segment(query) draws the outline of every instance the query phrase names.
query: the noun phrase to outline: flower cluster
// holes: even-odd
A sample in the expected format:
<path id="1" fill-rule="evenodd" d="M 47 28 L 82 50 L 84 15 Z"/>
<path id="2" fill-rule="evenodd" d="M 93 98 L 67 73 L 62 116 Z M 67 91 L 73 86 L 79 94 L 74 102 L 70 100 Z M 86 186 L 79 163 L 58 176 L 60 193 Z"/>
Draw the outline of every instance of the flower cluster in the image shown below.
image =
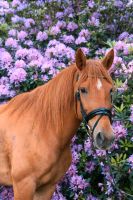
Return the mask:
<path id="1" fill-rule="evenodd" d="M 131 98 L 133 83 L 132 84 L 133 64 L 133 47 L 132 20 L 132 14 L 131 10 L 133 5 L 132 1 L 128 0 L 119 1 L 109 0 L 98 1 L 94 0 L 83 1 L 39 0 L 28 1 L 14 0 L 13 1 L 1 0 L 0 3 L 0 99 L 1 103 L 13 97 L 17 94 L 31 90 L 40 85 L 45 83 L 57 74 L 62 69 L 74 62 L 76 49 L 80 47 L 84 52 L 88 58 L 101 58 L 107 53 L 110 48 L 114 48 L 115 52 L 115 59 L 110 71 L 114 80 L 115 88 L 118 90 L 114 92 L 114 105 L 115 120 L 113 123 L 113 127 L 116 137 L 115 142 L 110 151 L 98 150 L 94 151 L 92 142 L 87 136 L 84 125 L 82 123 L 77 135 L 73 138 L 72 147 L 72 163 L 65 177 L 57 187 L 53 200 L 65 200 L 69 199 L 80 200 L 94 200 L 115 198 L 115 191 L 113 185 L 113 178 L 106 161 L 107 152 L 109 154 L 110 164 L 115 173 L 115 178 L 120 187 L 127 192 L 132 192 L 128 189 L 132 184 L 133 156 L 131 151 L 133 139 L 132 135 L 133 109 L 133 105 L 131 105 Z M 13 199 L 13 193 L 10 187 L 0 186 L 0 200 Z M 117 199 L 122 198 L 119 193 Z"/>

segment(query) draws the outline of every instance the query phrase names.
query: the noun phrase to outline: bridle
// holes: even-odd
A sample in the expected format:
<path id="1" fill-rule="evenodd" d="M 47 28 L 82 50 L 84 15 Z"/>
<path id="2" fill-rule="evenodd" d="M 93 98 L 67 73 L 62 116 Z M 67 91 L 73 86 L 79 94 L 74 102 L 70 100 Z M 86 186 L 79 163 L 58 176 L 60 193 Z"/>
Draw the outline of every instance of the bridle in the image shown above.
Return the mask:
<path id="1" fill-rule="evenodd" d="M 110 109 L 103 107 L 95 109 L 88 113 L 86 113 L 81 100 L 79 88 L 77 92 L 76 91 L 76 96 L 77 102 L 78 100 L 80 104 L 80 108 L 83 119 L 83 123 L 84 122 L 87 129 L 89 129 L 89 133 L 88 131 L 89 136 L 92 136 L 96 127 L 98 124 L 100 120 L 103 116 L 107 116 L 112 124 L 112 114 L 111 109 Z M 92 129 L 88 124 L 89 121 L 96 116 L 99 115 L 99 117 L 95 123 L 93 127 Z"/>

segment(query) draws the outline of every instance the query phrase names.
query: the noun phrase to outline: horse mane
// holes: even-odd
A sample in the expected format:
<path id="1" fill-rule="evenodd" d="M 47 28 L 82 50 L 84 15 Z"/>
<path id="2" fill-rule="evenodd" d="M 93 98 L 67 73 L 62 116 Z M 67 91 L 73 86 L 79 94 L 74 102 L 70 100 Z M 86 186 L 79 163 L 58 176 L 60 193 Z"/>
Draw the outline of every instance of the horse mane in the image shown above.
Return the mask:
<path id="1" fill-rule="evenodd" d="M 38 87 L 32 91 L 21 94 L 15 97 L 8 102 L 7 106 L 10 110 L 10 115 L 12 118 L 13 114 L 16 114 L 20 117 L 16 119 L 20 120 L 23 117 L 26 112 L 30 112 L 32 110 L 32 117 L 37 125 L 37 121 L 40 127 L 45 127 L 46 129 L 47 124 L 52 124 L 55 128 L 60 127 L 63 123 L 64 116 L 64 112 L 69 110 L 71 108 L 73 100 L 74 100 L 74 92 L 73 94 L 74 88 L 73 81 L 75 72 L 77 71 L 76 67 L 72 65 L 67 68 L 62 70 L 59 74 L 47 83 L 43 85 Z"/>
<path id="2" fill-rule="evenodd" d="M 42 127 L 46 129 L 48 123 L 55 127 L 55 129 L 62 126 L 64 122 L 64 113 L 70 111 L 68 110 L 72 107 L 74 100 L 74 81 L 75 73 L 79 74 L 77 68 L 75 64 L 73 64 L 60 72 L 58 75 L 47 83 L 43 85 L 38 87 L 30 92 L 28 92 L 18 95 L 8 102 L 7 106 L 10 110 L 11 116 L 16 113 L 17 117 L 19 115 L 18 120 L 23 117 L 26 113 L 31 112 L 32 114 L 33 122 L 34 120 L 36 124 L 39 124 L 40 128 Z M 92 79 L 102 78 L 104 77 L 108 82 L 112 84 L 112 80 L 109 74 L 108 73 L 104 68 L 100 61 L 96 60 L 87 60 L 87 66 L 81 75 L 79 81 L 79 83 L 85 80 L 89 77 L 90 83 L 91 84 L 92 83 Z"/>

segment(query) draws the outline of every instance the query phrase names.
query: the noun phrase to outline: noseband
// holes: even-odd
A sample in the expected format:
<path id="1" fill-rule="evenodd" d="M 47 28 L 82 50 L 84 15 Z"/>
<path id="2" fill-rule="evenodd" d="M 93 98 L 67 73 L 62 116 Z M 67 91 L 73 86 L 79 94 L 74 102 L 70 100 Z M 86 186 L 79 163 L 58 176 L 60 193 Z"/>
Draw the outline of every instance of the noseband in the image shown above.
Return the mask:
<path id="1" fill-rule="evenodd" d="M 112 124 L 112 116 L 111 109 L 103 108 L 105 107 L 98 108 L 94 110 L 87 114 L 84 109 L 80 96 L 80 92 L 79 89 L 76 93 L 76 97 L 77 99 L 80 103 L 80 108 L 83 119 L 88 130 L 88 134 L 92 133 L 90 134 L 92 135 L 95 129 L 98 124 L 98 123 L 103 116 L 108 116 L 109 119 Z M 96 122 L 95 123 L 92 129 L 91 128 L 88 124 L 89 121 L 96 116 L 99 115 L 100 115 Z"/>

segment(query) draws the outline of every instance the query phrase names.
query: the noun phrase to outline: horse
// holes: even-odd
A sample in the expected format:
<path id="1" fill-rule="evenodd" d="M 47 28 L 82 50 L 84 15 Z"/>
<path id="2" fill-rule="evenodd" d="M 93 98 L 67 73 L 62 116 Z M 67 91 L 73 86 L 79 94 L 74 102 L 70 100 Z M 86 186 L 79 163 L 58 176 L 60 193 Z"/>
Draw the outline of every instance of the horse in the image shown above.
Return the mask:
<path id="1" fill-rule="evenodd" d="M 102 59 L 87 59 L 85 55 L 81 49 L 77 49 L 75 57 L 76 62 L 64 69 L 55 77 L 47 83 L 31 91 L 17 95 L 5 104 L 0 106 L 0 184 L 3 185 L 13 186 L 15 200 L 50 200 L 55 190 L 57 184 L 67 171 L 71 163 L 72 158 L 71 153 L 71 141 L 77 130 L 83 118 L 83 114 L 89 115 L 89 112 L 93 114 L 89 119 L 87 123 L 89 127 L 93 128 L 101 113 L 99 112 L 93 112 L 101 108 L 105 111 L 95 128 L 92 136 L 96 147 L 100 149 L 109 149 L 114 139 L 114 135 L 107 111 L 112 108 L 111 99 L 111 92 L 114 86 L 108 71 L 113 63 L 114 56 L 114 52 L 112 48 Z M 80 111 L 84 109 L 84 113 Z"/>

